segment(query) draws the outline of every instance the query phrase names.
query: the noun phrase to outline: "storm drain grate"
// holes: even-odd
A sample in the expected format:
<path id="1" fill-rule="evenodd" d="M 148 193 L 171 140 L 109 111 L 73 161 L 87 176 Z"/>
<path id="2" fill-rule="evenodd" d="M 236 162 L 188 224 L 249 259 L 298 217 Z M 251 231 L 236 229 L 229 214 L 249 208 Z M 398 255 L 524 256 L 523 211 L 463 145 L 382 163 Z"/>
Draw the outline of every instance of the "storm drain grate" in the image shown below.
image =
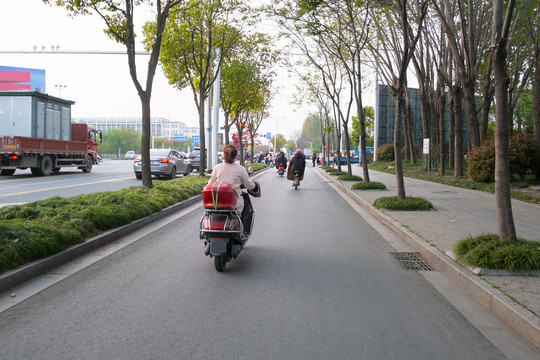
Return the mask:
<path id="1" fill-rule="evenodd" d="M 433 269 L 421 259 L 419 253 L 409 252 L 395 252 L 391 254 L 405 269 L 410 270 L 419 270 L 430 271 Z"/>

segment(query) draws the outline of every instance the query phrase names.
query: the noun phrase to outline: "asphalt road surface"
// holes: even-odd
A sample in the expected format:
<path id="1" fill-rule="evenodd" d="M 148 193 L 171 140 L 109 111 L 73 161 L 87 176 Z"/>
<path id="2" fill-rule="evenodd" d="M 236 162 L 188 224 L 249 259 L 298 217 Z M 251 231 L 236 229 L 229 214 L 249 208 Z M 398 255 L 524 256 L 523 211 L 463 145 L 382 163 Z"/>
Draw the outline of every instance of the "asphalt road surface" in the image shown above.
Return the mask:
<path id="1" fill-rule="evenodd" d="M 59 173 L 48 176 L 38 177 L 32 175 L 30 169 L 22 170 L 17 170 L 13 176 L 0 176 L 0 205 L 24 203 L 40 200 L 54 196 L 69 197 L 81 194 L 106 191 L 115 191 L 132 186 L 141 186 L 141 180 L 136 180 L 133 170 L 133 160 L 112 160 L 108 159 L 93 166 L 91 173 L 85 173 L 74 167 L 62 168 Z"/>
<path id="2" fill-rule="evenodd" d="M 391 255 L 393 248 L 320 177 L 310 167 L 298 191 L 291 188 L 291 182 L 277 176 L 272 169 L 258 178 L 262 186 L 262 198 L 252 200 L 257 212 L 253 234 L 241 256 L 227 264 L 225 273 L 216 273 L 213 260 L 203 255 L 203 245 L 198 236 L 198 226 L 203 210 L 200 206 L 171 222 L 152 231 L 126 246 L 0 313 L 0 355 L 6 359 L 336 359 L 501 359 L 507 358 L 435 289 L 419 271 L 405 270 Z"/>

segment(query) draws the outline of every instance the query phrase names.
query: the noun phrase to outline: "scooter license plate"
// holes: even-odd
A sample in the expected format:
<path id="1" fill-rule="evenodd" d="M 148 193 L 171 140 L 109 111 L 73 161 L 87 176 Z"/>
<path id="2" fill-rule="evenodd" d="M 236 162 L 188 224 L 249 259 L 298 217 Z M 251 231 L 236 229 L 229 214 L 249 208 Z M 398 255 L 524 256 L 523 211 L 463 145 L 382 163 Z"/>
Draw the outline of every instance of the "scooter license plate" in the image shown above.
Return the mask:
<path id="1" fill-rule="evenodd" d="M 226 238 L 213 238 L 208 240 L 210 240 L 210 252 L 213 254 L 221 254 L 226 253 L 227 247 L 227 243 Z"/>

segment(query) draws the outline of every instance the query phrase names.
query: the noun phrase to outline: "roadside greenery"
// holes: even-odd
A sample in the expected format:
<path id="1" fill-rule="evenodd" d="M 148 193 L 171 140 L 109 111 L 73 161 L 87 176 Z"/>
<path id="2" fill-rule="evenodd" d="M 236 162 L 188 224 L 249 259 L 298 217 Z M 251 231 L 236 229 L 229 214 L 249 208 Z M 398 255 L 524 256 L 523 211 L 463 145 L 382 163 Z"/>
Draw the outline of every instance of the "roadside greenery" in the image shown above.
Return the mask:
<path id="1" fill-rule="evenodd" d="M 413 211 L 420 210 L 429 210 L 433 209 L 433 205 L 427 200 L 421 198 L 408 196 L 404 199 L 400 199 L 396 196 L 389 197 L 382 197 L 375 200 L 373 204 L 376 208 L 380 209 L 399 210 Z"/>
<path id="2" fill-rule="evenodd" d="M 351 189 L 355 190 L 366 190 L 373 189 L 382 190 L 387 189 L 385 185 L 379 182 L 359 182 L 352 185 Z"/>
<path id="3" fill-rule="evenodd" d="M 536 271 L 540 270 L 540 242 L 533 242 L 522 239 L 518 239 L 515 243 L 509 243 L 501 240 L 497 234 L 485 234 L 476 237 L 472 237 L 462 240 L 455 244 L 454 251 L 459 261 L 465 264 L 486 269 L 503 269 L 513 271 Z"/>
<path id="4" fill-rule="evenodd" d="M 80 195 L 69 198 L 54 197 L 21 205 L 13 205 L 0 208 L 0 272 L 4 271 L 59 252 L 70 246 L 83 242 L 87 239 L 111 229 L 125 225 L 133 221 L 150 215 L 174 204 L 200 194 L 209 177 L 188 176 L 168 181 L 156 182 L 153 188 L 132 187 L 113 192 L 105 192 Z"/>
<path id="5" fill-rule="evenodd" d="M 404 176 L 439 183 L 456 187 L 495 193 L 495 183 L 490 183 L 476 182 L 466 177 L 458 178 L 451 176 L 441 176 L 436 169 L 432 169 L 429 174 L 423 169 L 421 163 L 412 164 L 408 161 L 403 161 L 403 170 Z M 531 203 L 540 204 L 540 196 L 525 193 L 515 190 L 517 189 L 539 184 L 534 182 L 534 176 L 530 175 L 521 180 L 517 177 L 512 177 L 511 188 L 511 196 L 515 199 Z M 392 161 L 376 161 L 368 165 L 369 169 L 388 173 L 395 174 L 395 163 Z"/>
<path id="6" fill-rule="evenodd" d="M 345 173 L 344 175 L 340 175 L 337 179 L 337 180 L 348 181 L 363 181 L 363 180 L 360 176 L 354 175 L 349 175 Z"/>

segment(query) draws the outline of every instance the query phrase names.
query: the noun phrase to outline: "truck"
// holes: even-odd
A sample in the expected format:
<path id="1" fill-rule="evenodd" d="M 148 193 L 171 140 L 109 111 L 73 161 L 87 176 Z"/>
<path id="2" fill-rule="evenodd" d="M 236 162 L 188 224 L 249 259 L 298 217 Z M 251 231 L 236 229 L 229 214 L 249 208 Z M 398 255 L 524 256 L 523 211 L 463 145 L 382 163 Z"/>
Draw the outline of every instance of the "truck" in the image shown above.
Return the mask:
<path id="1" fill-rule="evenodd" d="M 54 97 L 35 91 L 0 91 L 0 175 L 8 176 L 14 174 L 17 169 L 25 169 L 30 168 L 33 175 L 38 176 L 47 176 L 53 173 L 58 173 L 62 167 L 76 167 L 87 173 L 91 171 L 94 164 L 98 163 L 97 143 L 103 138 L 91 125 L 71 123 L 71 106 L 75 102 Z"/>

